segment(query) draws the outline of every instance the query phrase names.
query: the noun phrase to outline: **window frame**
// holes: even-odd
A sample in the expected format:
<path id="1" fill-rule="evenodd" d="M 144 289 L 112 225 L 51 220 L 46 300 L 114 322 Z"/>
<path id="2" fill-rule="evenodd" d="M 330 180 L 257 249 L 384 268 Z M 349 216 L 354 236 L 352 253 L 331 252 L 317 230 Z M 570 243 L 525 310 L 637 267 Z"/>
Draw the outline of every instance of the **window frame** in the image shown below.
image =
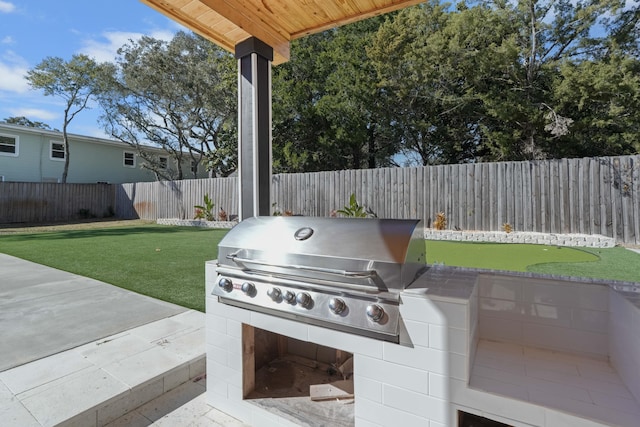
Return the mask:
<path id="1" fill-rule="evenodd" d="M 0 133 L 0 137 L 12 138 L 14 141 L 13 148 L 14 146 L 14 151 L 12 152 L 8 152 L 0 150 L 0 155 L 2 156 L 13 157 L 18 157 L 19 155 L 19 137 L 20 136 L 11 134 L 5 133 Z M 5 146 L 11 146 L 8 144 L 0 141 L 0 145 Z"/>
<path id="2" fill-rule="evenodd" d="M 126 167 L 131 168 L 135 168 L 136 166 L 136 157 L 135 152 L 129 151 L 123 151 L 123 166 Z M 132 164 L 127 164 L 127 155 L 131 155 Z"/>
<path id="3" fill-rule="evenodd" d="M 166 170 L 168 169 L 169 162 L 169 158 L 166 156 L 159 156 L 159 164 L 161 169 Z"/>
<path id="4" fill-rule="evenodd" d="M 66 150 L 64 142 L 53 140 L 51 140 L 50 143 L 49 156 L 51 161 L 65 161 L 66 157 Z M 54 147 L 53 149 L 54 144 L 62 146 L 61 147 L 61 149 L 62 157 L 56 157 L 53 155 L 54 151 Z M 60 150 L 56 150 L 56 152 L 60 152 Z"/>

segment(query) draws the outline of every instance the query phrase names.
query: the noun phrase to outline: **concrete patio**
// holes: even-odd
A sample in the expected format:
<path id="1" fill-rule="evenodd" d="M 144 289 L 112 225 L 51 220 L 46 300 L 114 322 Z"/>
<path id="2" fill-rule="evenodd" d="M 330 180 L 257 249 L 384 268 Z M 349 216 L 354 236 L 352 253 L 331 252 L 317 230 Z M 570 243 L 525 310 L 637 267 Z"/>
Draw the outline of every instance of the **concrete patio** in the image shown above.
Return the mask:
<path id="1" fill-rule="evenodd" d="M 121 289 L 105 283 L 0 254 L 0 341 L 2 345 L 0 356 L 0 418 L 5 426 L 136 426 L 159 425 L 183 426 L 194 425 L 242 425 L 238 421 L 208 406 L 204 401 L 205 349 L 204 314 Z"/>

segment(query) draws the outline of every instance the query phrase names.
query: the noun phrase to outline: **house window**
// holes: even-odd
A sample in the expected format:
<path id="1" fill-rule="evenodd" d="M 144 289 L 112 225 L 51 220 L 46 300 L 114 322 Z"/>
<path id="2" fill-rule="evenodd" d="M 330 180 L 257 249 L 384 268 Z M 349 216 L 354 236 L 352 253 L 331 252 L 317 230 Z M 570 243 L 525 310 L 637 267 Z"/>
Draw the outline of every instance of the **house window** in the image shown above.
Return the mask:
<path id="1" fill-rule="evenodd" d="M 53 160 L 64 160 L 65 158 L 65 148 L 64 143 L 51 141 L 50 144 L 50 158 Z"/>
<path id="2" fill-rule="evenodd" d="M 124 166 L 129 167 L 135 167 L 135 153 L 125 151 L 124 154 Z"/>
<path id="3" fill-rule="evenodd" d="M 18 156 L 18 150 L 19 146 L 18 137 L 12 135 L 0 134 L 0 155 L 11 156 Z"/>
<path id="4" fill-rule="evenodd" d="M 159 165 L 161 169 L 167 169 L 168 165 L 168 158 L 166 157 L 159 157 Z"/>
<path id="5" fill-rule="evenodd" d="M 192 160 L 191 163 L 191 172 L 195 174 L 197 174 L 198 168 L 198 162 Z"/>

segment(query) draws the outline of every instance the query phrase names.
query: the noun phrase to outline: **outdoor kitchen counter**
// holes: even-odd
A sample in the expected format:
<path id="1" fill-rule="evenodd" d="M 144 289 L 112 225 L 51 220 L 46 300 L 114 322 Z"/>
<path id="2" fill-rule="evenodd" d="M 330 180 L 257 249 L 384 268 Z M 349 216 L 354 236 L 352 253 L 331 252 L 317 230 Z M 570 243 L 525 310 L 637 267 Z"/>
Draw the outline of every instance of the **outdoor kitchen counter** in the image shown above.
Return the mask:
<path id="1" fill-rule="evenodd" d="M 436 265 L 432 267 L 402 293 L 401 304 L 412 306 L 414 298 L 427 298 L 448 326 L 447 338 L 440 347 L 449 347 L 451 372 L 450 377 L 451 402 L 455 408 L 505 422 L 510 425 L 515 421 L 536 425 L 556 425 L 560 422 L 577 426 L 637 426 L 640 419 L 640 376 L 636 367 L 640 356 L 640 285 L 598 279 L 557 277 L 529 273 L 476 270 Z M 401 343 L 412 345 L 417 334 L 410 323 L 401 335 Z M 456 353 L 466 354 L 468 365 L 456 362 Z M 429 331 L 429 346 L 440 336 Z M 465 328 L 466 343 L 459 338 Z"/>
<path id="2" fill-rule="evenodd" d="M 414 282 L 403 291 L 408 294 L 423 295 L 434 297 L 463 300 L 468 300 L 472 297 L 480 272 L 476 270 L 465 269 L 435 265 L 431 267 Z"/>
<path id="3" fill-rule="evenodd" d="M 608 426 L 637 427 L 640 416 L 640 372 L 637 368 L 640 352 L 640 311 L 631 288 L 617 289 L 614 284 L 598 281 L 440 266 L 432 266 L 414 282 L 400 292 L 399 344 L 296 321 L 223 304 L 211 292 L 216 283 L 215 262 L 207 264 L 207 380 L 208 400 L 211 405 L 251 424 L 294 425 L 290 422 L 243 399 L 243 332 L 245 325 L 353 354 L 355 392 L 354 425 L 455 426 L 460 412 L 478 415 L 510 425 L 553 427 L 560 425 L 585 427 Z"/>

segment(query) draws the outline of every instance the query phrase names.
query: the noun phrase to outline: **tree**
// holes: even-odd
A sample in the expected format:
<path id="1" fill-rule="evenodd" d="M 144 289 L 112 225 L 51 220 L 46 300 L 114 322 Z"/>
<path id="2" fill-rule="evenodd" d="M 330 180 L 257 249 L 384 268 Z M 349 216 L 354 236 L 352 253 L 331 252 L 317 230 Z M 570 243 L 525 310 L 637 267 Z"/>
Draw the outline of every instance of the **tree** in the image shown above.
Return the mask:
<path id="1" fill-rule="evenodd" d="M 382 22 L 382 18 L 372 18 L 292 42 L 292 61 L 274 68 L 274 134 L 273 138 L 275 170 L 282 172 L 296 172 L 326 170 L 371 168 L 391 165 L 396 149 L 387 131 L 388 112 L 382 104 L 375 72 L 367 63 L 366 47 Z"/>
<path id="2" fill-rule="evenodd" d="M 390 124 L 406 158 L 415 160 L 422 165 L 445 163 L 455 163 L 473 160 L 478 149 L 481 103 L 477 86 L 484 85 L 488 64 L 497 65 L 490 58 L 502 57 L 496 53 L 507 49 L 503 45 L 509 41 L 506 33 L 489 8 L 479 7 L 455 13 L 447 10 L 446 6 L 433 1 L 420 6 L 404 10 L 381 26 L 368 50 L 372 66 L 378 73 L 378 82 L 387 110 L 392 112 Z"/>
<path id="3" fill-rule="evenodd" d="M 153 170 L 159 179 L 184 179 L 183 164 L 197 164 L 205 163 L 212 176 L 226 176 L 237 168 L 236 113 L 237 107 L 235 59 L 230 55 L 200 36 L 179 31 L 169 43 L 149 37 L 127 44 L 120 49 L 115 72 L 102 82 L 104 89 L 101 93 L 100 102 L 105 112 L 101 119 L 106 131 L 115 138 L 138 148 L 138 152 L 146 161 L 145 166 Z M 141 148 L 148 143 L 163 147 L 176 161 L 175 169 L 169 167 Z"/>
<path id="4" fill-rule="evenodd" d="M 406 152 L 415 153 L 422 164 L 486 160 L 514 160 L 535 159 L 579 154 L 587 134 L 573 132 L 579 123 L 596 123 L 603 110 L 595 105 L 612 102 L 630 113 L 635 109 L 636 86 L 631 80 L 632 72 L 615 71 L 614 76 L 620 76 L 618 88 L 628 92 L 616 95 L 612 85 L 608 91 L 590 90 L 598 73 L 588 73 L 579 78 L 580 73 L 570 71 L 597 65 L 600 71 L 609 68 L 603 52 L 613 52 L 615 46 L 636 47 L 634 15 L 626 12 L 624 24 L 611 24 L 613 37 L 593 31 L 607 24 L 607 16 L 616 16 L 622 4 L 617 0 L 522 0 L 516 3 L 497 0 L 476 3 L 472 8 L 462 1 L 454 9 L 435 1 L 404 10 L 381 26 L 369 50 L 372 63 L 377 70 L 388 108 L 396 113 L 393 124 Z M 600 127 L 599 131 L 612 135 L 606 140 L 618 145 L 618 149 L 608 149 L 601 144 L 599 152 L 628 152 L 630 145 L 614 142 L 616 130 L 624 123 L 630 127 L 632 121 L 609 114 L 609 118 L 617 125 Z M 577 114 L 578 92 L 584 95 L 580 105 L 593 105 L 593 109 L 583 109 Z M 571 78 L 573 94 L 567 92 L 566 78 Z M 634 67 L 626 62 L 628 71 Z"/>
<path id="5" fill-rule="evenodd" d="M 638 138 L 640 131 L 640 59 L 619 52 L 613 52 L 600 60 L 586 60 L 579 63 L 566 63 L 561 66 L 561 77 L 558 81 L 554 93 L 554 102 L 560 114 L 571 118 L 571 125 L 565 134 L 558 136 L 555 146 L 556 157 L 578 157 L 611 156 L 640 153 L 640 142 Z"/>
<path id="6" fill-rule="evenodd" d="M 554 92 L 557 84 L 562 78 L 558 70 L 565 64 L 577 64 L 593 57 L 601 47 L 605 38 L 592 36 L 594 29 L 605 22 L 603 17 L 616 13 L 622 3 L 618 0 L 582 0 L 578 1 L 560 0 L 521 0 L 514 6 L 502 1 L 494 3 L 496 10 L 500 12 L 514 24 L 513 30 L 515 53 L 505 80 L 496 82 L 483 94 L 482 99 L 487 108 L 486 122 L 483 126 L 483 135 L 490 153 L 488 159 L 537 159 L 557 156 L 563 150 L 558 150 L 558 137 L 568 132 L 573 119 L 562 115 L 554 101 Z"/>
<path id="7" fill-rule="evenodd" d="M 273 120 L 273 168 L 275 172 L 298 172 L 323 170 L 323 166 L 332 163 L 327 157 L 328 149 L 319 145 L 319 140 L 330 141 L 331 139 L 327 134 L 328 124 L 326 120 L 317 110 L 317 102 L 324 94 L 324 83 L 326 78 L 325 65 L 319 59 L 320 54 L 324 51 L 332 36 L 332 32 L 323 32 L 292 41 L 291 46 L 291 61 L 273 68 L 273 92 L 272 96 Z"/>
<path id="8" fill-rule="evenodd" d="M 65 158 L 64 169 L 61 182 L 66 184 L 70 161 L 70 148 L 67 133 L 69 125 L 76 115 L 86 108 L 91 97 L 97 94 L 98 87 L 95 82 L 99 80 L 99 76 L 109 64 L 98 64 L 88 56 L 76 53 L 68 62 L 58 57 L 47 57 L 35 67 L 27 72 L 26 78 L 30 86 L 34 89 L 43 89 L 45 96 L 56 96 L 62 98 L 65 102 L 62 131 L 65 150 Z"/>
<path id="9" fill-rule="evenodd" d="M 11 117 L 4 119 L 4 122 L 8 124 L 12 124 L 40 129 L 51 130 L 51 127 L 47 124 L 43 122 L 36 121 L 32 121 L 23 116 L 17 117 Z"/>

